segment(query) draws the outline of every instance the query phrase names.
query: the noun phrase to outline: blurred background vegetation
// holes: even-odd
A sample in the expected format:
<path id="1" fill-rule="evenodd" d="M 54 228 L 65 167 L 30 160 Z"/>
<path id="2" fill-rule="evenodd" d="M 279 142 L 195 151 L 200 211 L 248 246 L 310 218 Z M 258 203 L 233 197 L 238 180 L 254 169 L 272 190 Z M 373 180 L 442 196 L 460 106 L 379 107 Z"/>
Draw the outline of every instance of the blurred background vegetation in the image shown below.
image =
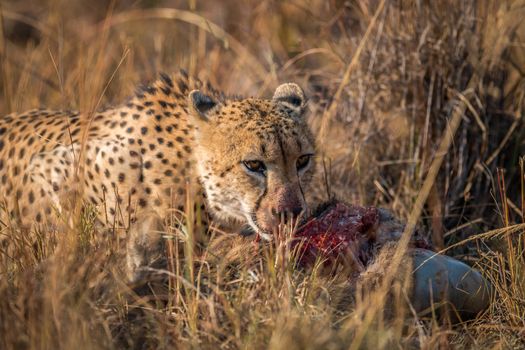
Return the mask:
<path id="1" fill-rule="evenodd" d="M 173 72 L 181 68 L 232 95 L 270 96 L 277 83 L 293 81 L 301 85 L 309 97 L 309 120 L 318 138 L 322 170 L 318 188 L 326 193 L 325 174 L 329 180 L 329 192 L 350 203 L 388 207 L 401 219 L 409 215 L 452 113 L 462 102 L 467 108 L 427 201 L 419 224 L 439 248 L 449 247 L 479 233 L 524 222 L 523 166 L 519 159 L 525 155 L 524 91 L 525 59 L 525 1 L 519 1 L 315 0 L 180 1 L 176 0 L 75 0 L 3 0 L 0 4 L 2 31 L 0 46 L 1 59 L 0 114 L 5 114 L 41 106 L 87 112 L 124 101 L 139 84 L 154 80 L 159 72 Z M 475 240 L 455 246 L 446 253 L 485 267 L 501 287 L 500 301 L 480 323 L 491 326 L 470 329 L 457 343 L 479 344 L 476 333 L 491 328 L 489 345 L 504 347 L 520 340 L 506 335 L 523 333 L 525 314 L 523 265 L 514 265 L 515 271 L 506 270 L 508 257 L 514 254 L 517 262 L 523 251 L 521 241 L 509 252 L 508 240 L 493 239 L 489 241 Z M 291 333 L 311 345 L 348 346 L 348 340 L 333 329 L 331 335 L 341 341 L 333 344 L 322 337 L 313 342 L 305 330 L 315 326 L 314 318 L 294 319 Z M 234 334 L 237 341 L 220 339 L 225 347 L 240 347 L 244 344 L 267 344 L 277 324 L 270 323 L 265 331 L 268 338 L 244 338 L 246 329 Z M 418 347 L 451 344 L 450 329 L 419 335 Z M 15 273 L 9 283 L 3 285 L 4 296 L 19 297 L 24 278 Z M 114 328 L 109 327 L 105 339 L 88 345 L 113 347 Z M 35 344 L 29 335 L 20 345 L 57 344 L 45 337 Z M 409 344 L 387 334 L 384 344 Z M 262 313 L 249 319 L 258 320 L 253 327 L 270 315 Z M 85 332 L 93 325 L 79 321 Z M 103 320 L 105 314 L 98 309 L 97 317 Z M 5 322 L 1 332 L 10 332 Z M 325 326 L 332 327 L 332 320 L 326 320 Z"/>

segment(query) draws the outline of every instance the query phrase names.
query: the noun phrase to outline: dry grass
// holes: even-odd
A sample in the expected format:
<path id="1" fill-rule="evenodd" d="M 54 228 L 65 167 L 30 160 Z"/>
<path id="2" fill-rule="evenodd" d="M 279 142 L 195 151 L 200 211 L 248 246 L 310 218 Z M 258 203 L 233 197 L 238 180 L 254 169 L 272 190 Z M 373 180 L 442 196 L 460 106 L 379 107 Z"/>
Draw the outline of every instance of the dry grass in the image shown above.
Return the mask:
<path id="1" fill-rule="evenodd" d="M 231 94 L 269 95 L 278 82 L 295 81 L 303 86 L 310 97 L 310 122 L 317 134 L 330 189 L 348 202 L 388 207 L 399 216 L 431 233 L 434 243 L 452 255 L 479 267 L 495 286 L 496 294 L 490 309 L 475 320 L 453 326 L 444 320 L 409 317 L 402 300 L 404 266 L 401 262 L 381 287 L 350 297 L 353 289 L 339 276 L 327 276 L 316 270 L 307 274 L 294 270 L 293 258 L 282 241 L 261 248 L 250 241 L 219 233 L 202 236 L 186 224 L 165 232 L 167 265 L 160 281 L 147 290 L 132 290 L 124 283 L 120 266 L 121 244 L 116 236 L 95 233 L 92 211 L 87 210 L 67 233 L 35 232 L 31 237 L 2 222 L 0 235 L 8 235 L 17 248 L 11 256 L 0 250 L 0 349 L 113 348 L 342 348 L 525 348 L 525 297 L 524 186 L 525 125 L 523 115 L 525 48 L 524 1 L 319 1 L 179 1 L 173 0 L 123 1 L 1 1 L 0 72 L 0 114 L 42 106 L 63 109 L 78 109 L 88 114 L 106 105 L 124 100 L 138 83 L 154 79 L 158 71 L 174 71 L 183 68 Z M 318 187 L 326 189 L 323 176 Z"/>

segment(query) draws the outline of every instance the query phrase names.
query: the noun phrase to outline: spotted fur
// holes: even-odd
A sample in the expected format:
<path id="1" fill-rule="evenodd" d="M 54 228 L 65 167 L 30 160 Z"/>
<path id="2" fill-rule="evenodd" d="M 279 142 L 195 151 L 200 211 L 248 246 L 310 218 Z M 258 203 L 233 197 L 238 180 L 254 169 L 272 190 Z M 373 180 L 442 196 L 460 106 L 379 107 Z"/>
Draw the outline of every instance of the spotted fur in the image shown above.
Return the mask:
<path id="1" fill-rule="evenodd" d="M 303 117 L 306 101 L 302 91 L 296 84 L 284 84 L 278 87 L 272 99 L 229 99 L 219 92 L 182 72 L 172 77 L 163 74 L 154 84 L 142 88 L 125 104 L 89 115 L 71 111 L 33 110 L 0 118 L 0 198 L 6 209 L 2 215 L 2 222 L 15 222 L 24 227 L 56 224 L 57 215 L 71 208 L 78 199 L 97 208 L 99 222 L 129 230 L 128 265 L 131 280 L 136 278 L 136 270 L 149 263 L 145 253 L 156 239 L 152 233 L 172 209 L 184 205 L 188 189 L 204 195 L 207 210 L 222 226 L 269 235 L 284 213 L 297 214 L 306 207 L 304 196 L 314 168 L 312 159 L 305 168 L 297 169 L 298 159 L 314 155 L 314 141 Z M 246 167 L 246 161 L 261 161 L 265 171 L 255 172 Z"/>

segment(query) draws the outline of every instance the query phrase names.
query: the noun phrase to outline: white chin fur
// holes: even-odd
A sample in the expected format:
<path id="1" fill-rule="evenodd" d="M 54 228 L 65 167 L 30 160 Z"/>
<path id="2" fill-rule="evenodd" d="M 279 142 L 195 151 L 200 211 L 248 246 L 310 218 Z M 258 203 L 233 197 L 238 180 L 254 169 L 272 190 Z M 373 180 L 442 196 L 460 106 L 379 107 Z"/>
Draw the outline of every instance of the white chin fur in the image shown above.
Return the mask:
<path id="1" fill-rule="evenodd" d="M 257 233 L 263 240 L 270 241 L 272 240 L 272 235 L 260 232 L 261 231 L 257 231 Z"/>
<path id="2" fill-rule="evenodd" d="M 258 236 L 262 238 L 263 240 L 270 241 L 272 240 L 272 235 L 261 232 L 261 231 L 250 216 L 247 216 L 246 218 L 249 224 L 254 230 Z"/>

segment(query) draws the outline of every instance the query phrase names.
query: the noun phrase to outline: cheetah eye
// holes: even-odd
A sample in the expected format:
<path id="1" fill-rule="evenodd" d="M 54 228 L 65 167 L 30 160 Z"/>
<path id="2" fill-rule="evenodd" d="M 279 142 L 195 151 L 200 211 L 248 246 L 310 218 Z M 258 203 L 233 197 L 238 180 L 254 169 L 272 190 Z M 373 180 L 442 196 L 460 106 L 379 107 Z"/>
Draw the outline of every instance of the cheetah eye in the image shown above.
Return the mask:
<path id="1" fill-rule="evenodd" d="M 243 161 L 243 164 L 249 171 L 263 174 L 266 170 L 266 166 L 265 165 L 262 161 L 256 160 L 246 160 L 248 161 Z"/>
<path id="2" fill-rule="evenodd" d="M 299 157 L 296 162 L 296 167 L 298 171 L 305 169 L 308 165 L 312 156 L 311 154 L 307 154 Z"/>

